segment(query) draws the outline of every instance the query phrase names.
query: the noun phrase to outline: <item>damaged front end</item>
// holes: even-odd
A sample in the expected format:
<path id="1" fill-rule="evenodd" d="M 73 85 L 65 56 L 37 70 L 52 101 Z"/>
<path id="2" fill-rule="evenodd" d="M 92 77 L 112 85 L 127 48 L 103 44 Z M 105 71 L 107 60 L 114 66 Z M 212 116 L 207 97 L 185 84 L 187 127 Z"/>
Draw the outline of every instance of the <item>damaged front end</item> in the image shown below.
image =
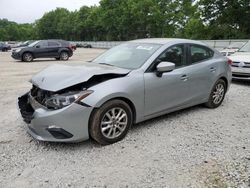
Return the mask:
<path id="1" fill-rule="evenodd" d="M 108 80 L 124 76 L 127 74 L 114 74 L 110 73 L 112 74 L 96 75 L 92 76 L 89 80 L 74 85 L 57 91 L 50 91 L 42 89 L 34 84 L 29 92 L 22 96 L 18 98 L 18 104 L 21 115 L 23 119 L 28 125 L 28 131 L 32 136 L 38 140 L 46 141 L 63 142 L 76 142 L 89 139 L 88 129 L 89 119 L 92 111 L 94 107 L 84 103 L 84 98 L 92 94 L 94 91 L 90 89 L 93 86 L 99 84 Z"/>
<path id="2" fill-rule="evenodd" d="M 41 141 L 62 142 L 77 142 L 89 139 L 88 130 L 88 121 L 93 107 L 85 105 L 78 104 L 77 99 L 80 100 L 91 93 L 86 90 L 76 94 L 75 92 L 70 92 L 63 94 L 55 94 L 54 92 L 50 92 L 42 90 L 35 86 L 31 90 L 31 91 L 18 98 L 18 105 L 20 113 L 25 123 L 27 123 L 27 130 L 30 135 L 36 139 Z"/>
<path id="3" fill-rule="evenodd" d="M 24 121 L 25 122 L 29 124 L 33 118 L 34 109 L 32 107 L 29 102 L 29 93 L 26 93 L 26 94 L 18 98 L 18 104 L 21 115 Z"/>
<path id="4" fill-rule="evenodd" d="M 91 90 L 87 90 L 84 88 L 80 89 L 82 90 L 76 88 L 72 89 L 68 89 L 63 91 L 57 92 L 52 92 L 44 90 L 41 89 L 33 85 L 33 86 L 29 94 L 29 98 L 32 106 L 38 106 L 34 103 L 39 103 L 39 105 L 43 105 L 40 107 L 44 107 L 50 110 L 55 110 L 63 108 L 67 106 L 68 106 L 74 102 L 78 103 L 92 93 L 94 92 Z"/>
<path id="5" fill-rule="evenodd" d="M 95 91 L 92 91 L 87 89 L 93 86 L 108 80 L 116 78 L 126 76 L 123 74 L 105 74 L 103 75 L 95 75 L 92 77 L 87 81 L 55 92 L 53 91 L 49 91 L 41 89 L 38 87 L 34 85 L 28 95 L 29 95 L 28 99 L 32 106 L 44 107 L 50 110 L 55 110 L 60 109 L 69 105 L 73 103 L 74 102 L 78 104 L 83 104 L 81 101 L 89 95 Z"/>

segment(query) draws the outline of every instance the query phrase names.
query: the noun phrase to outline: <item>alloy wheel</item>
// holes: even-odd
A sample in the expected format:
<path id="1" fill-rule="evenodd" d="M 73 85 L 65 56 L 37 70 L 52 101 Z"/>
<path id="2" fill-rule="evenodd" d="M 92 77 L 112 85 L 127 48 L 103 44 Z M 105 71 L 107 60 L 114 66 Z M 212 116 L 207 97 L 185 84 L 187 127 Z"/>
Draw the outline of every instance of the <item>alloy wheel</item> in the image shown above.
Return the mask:
<path id="1" fill-rule="evenodd" d="M 213 99 L 213 103 L 215 104 L 219 104 L 223 99 L 225 91 L 224 85 L 220 83 L 218 84 L 217 84 L 213 92 L 212 99 Z"/>
<path id="2" fill-rule="evenodd" d="M 66 52 L 62 52 L 60 58 L 61 56 L 61 60 L 68 60 L 68 53 Z"/>
<path id="3" fill-rule="evenodd" d="M 117 108 L 113 108 L 107 111 L 104 115 L 101 122 L 101 132 L 103 136 L 109 139 L 113 139 L 118 137 L 123 133 L 127 126 L 128 122 L 128 116 L 125 110 L 121 109 L 123 108 L 115 107 Z"/>
<path id="4" fill-rule="evenodd" d="M 33 58 L 31 54 L 29 53 L 25 53 L 23 59 L 28 62 L 32 61 Z"/>

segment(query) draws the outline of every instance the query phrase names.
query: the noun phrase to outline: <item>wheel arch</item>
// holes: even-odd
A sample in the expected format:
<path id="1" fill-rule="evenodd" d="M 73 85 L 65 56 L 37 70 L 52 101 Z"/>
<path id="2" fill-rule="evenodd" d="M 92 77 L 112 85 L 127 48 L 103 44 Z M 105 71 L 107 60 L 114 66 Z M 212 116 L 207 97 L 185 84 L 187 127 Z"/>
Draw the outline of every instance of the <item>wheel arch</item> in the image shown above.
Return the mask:
<path id="1" fill-rule="evenodd" d="M 23 53 L 22 51 L 21 57 L 23 61 L 23 56 L 25 53 L 29 53 L 32 54 L 33 60 L 35 58 L 34 53 L 31 51 L 24 51 Z"/>
<path id="2" fill-rule="evenodd" d="M 107 100 L 98 106 L 99 107 L 94 107 L 92 111 L 90 117 L 90 121 L 92 117 L 96 110 L 101 107 L 101 106 L 107 102 L 114 100 L 120 100 L 128 104 L 131 109 L 133 118 L 133 123 L 137 122 L 136 121 L 136 117 L 137 115 L 135 106 L 133 102 L 129 99 L 125 97 L 121 96 L 117 97 L 114 97 Z"/>
<path id="3" fill-rule="evenodd" d="M 60 50 L 59 48 L 58 54 L 59 52 L 59 56 L 62 52 L 67 52 L 69 55 L 69 49 L 65 48 L 61 48 Z"/>
<path id="4" fill-rule="evenodd" d="M 225 76 L 221 76 L 219 79 L 223 80 L 225 82 L 226 86 L 226 92 L 228 89 L 229 83 L 226 77 Z"/>

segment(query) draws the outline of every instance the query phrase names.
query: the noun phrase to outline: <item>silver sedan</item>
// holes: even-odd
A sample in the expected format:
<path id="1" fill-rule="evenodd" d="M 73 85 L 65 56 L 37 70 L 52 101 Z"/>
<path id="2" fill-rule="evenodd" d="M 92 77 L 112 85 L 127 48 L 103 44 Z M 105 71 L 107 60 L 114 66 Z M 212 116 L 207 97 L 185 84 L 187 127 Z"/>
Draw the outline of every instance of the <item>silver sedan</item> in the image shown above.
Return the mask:
<path id="1" fill-rule="evenodd" d="M 81 66 L 52 65 L 34 76 L 31 81 L 33 87 L 26 94 L 18 98 L 19 109 L 24 120 L 28 124 L 27 129 L 30 134 L 36 139 L 43 141 L 62 142 L 78 142 L 91 138 L 103 145 L 110 144 L 123 139 L 132 125 L 164 114 L 199 104 L 204 104 L 211 109 L 220 106 L 229 87 L 231 80 L 231 74 L 230 61 L 215 50 L 198 41 L 179 39 L 142 39 L 124 43 L 107 51 L 92 61 Z"/>

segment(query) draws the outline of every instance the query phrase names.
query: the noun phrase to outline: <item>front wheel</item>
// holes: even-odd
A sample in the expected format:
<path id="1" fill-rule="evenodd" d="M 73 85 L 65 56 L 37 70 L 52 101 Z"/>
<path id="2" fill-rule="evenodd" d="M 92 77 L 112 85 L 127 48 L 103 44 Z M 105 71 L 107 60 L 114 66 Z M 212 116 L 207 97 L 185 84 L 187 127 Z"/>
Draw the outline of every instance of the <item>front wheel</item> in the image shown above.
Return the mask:
<path id="1" fill-rule="evenodd" d="M 213 88 L 210 94 L 208 102 L 204 104 L 209 108 L 216 108 L 220 106 L 224 99 L 226 91 L 226 84 L 224 80 L 220 79 L 214 84 Z"/>
<path id="2" fill-rule="evenodd" d="M 60 53 L 60 60 L 67 61 L 69 59 L 69 55 L 68 52 L 64 51 Z"/>
<path id="3" fill-rule="evenodd" d="M 28 53 L 24 53 L 22 57 L 22 60 L 26 62 L 30 62 L 33 61 L 33 55 L 31 53 L 27 52 Z"/>
<path id="4" fill-rule="evenodd" d="M 128 104 L 123 101 L 119 100 L 113 100 L 107 102 L 98 109 L 94 111 L 91 118 L 90 119 L 90 125 L 89 129 L 91 137 L 96 141 L 101 144 L 104 145 L 111 144 L 119 141 L 123 139 L 126 135 L 133 121 L 132 113 L 131 109 Z"/>

